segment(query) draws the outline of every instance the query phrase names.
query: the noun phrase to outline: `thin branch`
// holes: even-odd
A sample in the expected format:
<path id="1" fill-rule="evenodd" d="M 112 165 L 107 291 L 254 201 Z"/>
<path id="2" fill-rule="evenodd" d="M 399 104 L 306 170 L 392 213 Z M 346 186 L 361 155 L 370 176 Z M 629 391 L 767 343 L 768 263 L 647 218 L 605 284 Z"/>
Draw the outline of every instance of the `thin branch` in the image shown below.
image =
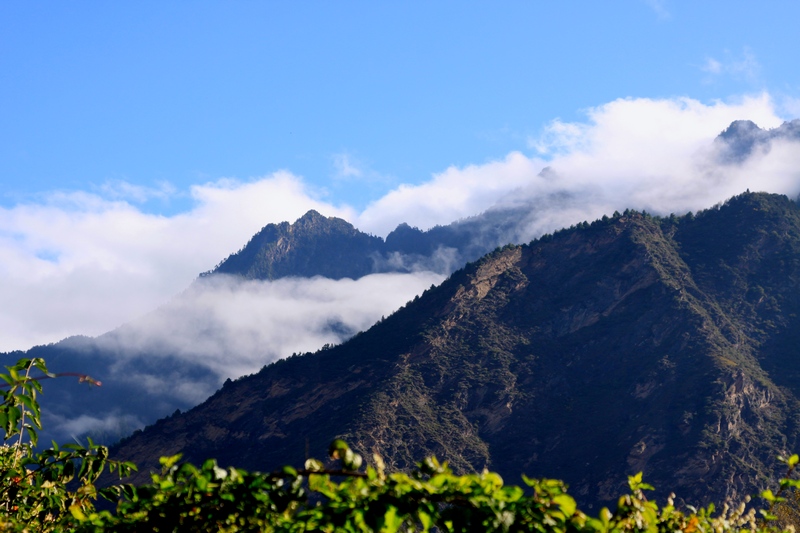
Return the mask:
<path id="1" fill-rule="evenodd" d="M 25 381 L 40 381 L 53 378 L 70 376 L 78 378 L 79 383 L 87 383 L 96 386 L 102 386 L 102 382 L 94 379 L 87 375 L 73 372 L 63 372 L 49 375 L 45 375 L 34 377 L 30 377 L 26 374 Z M 11 387 L 7 383 L 0 386 L 0 389 Z"/>

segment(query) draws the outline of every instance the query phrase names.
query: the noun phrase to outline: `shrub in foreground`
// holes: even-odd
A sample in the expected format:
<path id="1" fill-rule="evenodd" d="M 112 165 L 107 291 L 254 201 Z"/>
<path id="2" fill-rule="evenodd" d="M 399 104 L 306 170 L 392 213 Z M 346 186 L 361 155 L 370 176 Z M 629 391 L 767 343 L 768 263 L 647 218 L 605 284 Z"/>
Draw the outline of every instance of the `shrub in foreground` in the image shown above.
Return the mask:
<path id="1" fill-rule="evenodd" d="M 777 496 L 768 491 L 763 494 L 770 507 L 760 515 L 743 504 L 732 507 L 677 510 L 670 499 L 661 506 L 644 496 L 649 487 L 640 475 L 629 477 L 630 493 L 620 497 L 616 510 L 602 509 L 595 517 L 580 511 L 560 480 L 523 478 L 524 486 L 505 485 L 497 473 L 454 475 L 447 465 L 429 457 L 408 473 L 387 473 L 379 455 L 362 469 L 362 458 L 340 440 L 334 441 L 328 452 L 336 468 L 328 468 L 320 461 L 310 458 L 300 470 L 289 466 L 272 473 L 256 473 L 234 468 L 221 468 L 211 459 L 199 466 L 180 462 L 180 456 L 161 458 L 162 471 L 152 475 L 152 482 L 143 486 L 119 485 L 100 490 L 94 484 L 106 468 L 125 476 L 134 468 L 133 464 L 108 460 L 108 449 L 90 442 L 88 447 L 72 445 L 35 451 L 37 429 L 41 429 L 37 394 L 41 392 L 40 380 L 49 375 L 43 360 L 22 360 L 0 376 L 6 384 L 0 415 L 5 435 L 0 457 L 0 531 L 73 531 L 77 532 L 134 531 L 219 531 L 230 532 L 253 531 L 455 531 L 459 532 L 486 531 L 557 533 L 653 532 L 771 532 L 781 530 L 771 513 L 782 514 L 791 504 L 781 498 L 781 491 L 798 487 L 796 481 L 784 480 Z M 94 503 L 100 496 L 116 503 L 115 511 L 98 510 Z M 796 455 L 786 459 L 790 475 L 799 460 Z"/>

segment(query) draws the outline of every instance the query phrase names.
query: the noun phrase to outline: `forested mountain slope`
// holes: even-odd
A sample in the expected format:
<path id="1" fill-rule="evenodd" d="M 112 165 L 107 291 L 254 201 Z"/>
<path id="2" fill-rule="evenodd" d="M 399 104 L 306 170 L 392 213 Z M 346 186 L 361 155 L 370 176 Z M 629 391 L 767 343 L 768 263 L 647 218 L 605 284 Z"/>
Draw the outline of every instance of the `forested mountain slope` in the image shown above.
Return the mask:
<path id="1" fill-rule="evenodd" d="M 333 437 L 344 437 L 362 453 L 377 452 L 398 469 L 430 452 L 450 461 L 460 471 L 491 467 L 513 482 L 520 475 L 563 477 L 586 503 L 604 502 L 621 492 L 627 474 L 643 470 L 648 481 L 693 503 L 752 493 L 774 475 L 775 455 L 797 448 L 800 383 L 800 359 L 797 354 L 800 308 L 800 209 L 783 196 L 746 193 L 694 216 L 657 219 L 634 211 L 564 230 L 523 246 L 506 246 L 456 272 L 446 281 L 342 346 L 273 363 L 258 373 L 229 383 L 196 409 L 163 420 L 119 444 L 113 455 L 151 466 L 158 456 L 180 452 L 194 462 L 210 457 L 251 469 L 271 469 L 285 463 L 301 463 L 308 451 L 317 456 Z"/>

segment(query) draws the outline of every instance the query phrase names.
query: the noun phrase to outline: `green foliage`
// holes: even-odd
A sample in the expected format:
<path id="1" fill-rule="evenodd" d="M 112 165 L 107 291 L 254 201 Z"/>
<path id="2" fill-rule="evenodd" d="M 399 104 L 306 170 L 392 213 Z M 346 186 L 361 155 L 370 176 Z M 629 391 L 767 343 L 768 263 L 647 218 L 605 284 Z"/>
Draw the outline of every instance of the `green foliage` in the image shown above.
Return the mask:
<path id="1" fill-rule="evenodd" d="M 762 493 L 762 498 L 769 503 L 768 509 L 760 512 L 766 519 L 773 520 L 782 530 L 791 528 L 796 531 L 800 526 L 800 480 L 792 479 L 792 475 L 800 462 L 800 456 L 796 454 L 787 457 L 778 457 L 787 467 L 787 472 L 785 476 L 780 482 L 780 487 L 777 493 L 773 494 L 772 490 L 767 490 Z"/>
<path id="2" fill-rule="evenodd" d="M 386 473 L 380 456 L 365 471 L 339 470 L 325 470 L 321 461 L 310 459 L 300 471 L 289 466 L 270 474 L 249 473 L 235 468 L 221 469 L 212 461 L 206 461 L 199 469 L 189 464 L 179 465 L 179 456 L 162 459 L 162 473 L 153 475 L 151 484 L 134 490 L 129 499 L 121 502 L 115 514 L 105 511 L 81 517 L 79 522 L 71 524 L 78 531 L 342 531 L 355 532 L 436 531 L 459 532 L 485 531 L 557 533 L 676 532 L 778 531 L 773 527 L 757 522 L 755 511 L 745 512 L 744 504 L 732 510 L 727 506 L 717 515 L 713 506 L 686 513 L 675 508 L 671 500 L 661 507 L 645 498 L 644 491 L 653 488 L 642 482 L 641 473 L 629 479 L 630 493 L 620 497 L 615 513 L 603 508 L 597 517 L 592 517 L 579 510 L 562 482 L 548 479 L 538 480 L 524 478 L 525 487 L 507 486 L 497 474 L 489 472 L 459 476 L 433 458 L 426 459 L 409 473 Z M 330 448 L 332 458 L 346 456 L 349 449 L 343 441 L 335 441 Z"/>
<path id="3" fill-rule="evenodd" d="M 561 480 L 523 478 L 524 486 L 505 485 L 500 475 L 489 471 L 457 476 L 447 465 L 434 458 L 425 459 L 409 472 L 387 472 L 382 458 L 374 454 L 372 463 L 362 469 L 363 459 L 342 440 L 334 440 L 329 447 L 330 463 L 308 458 L 302 470 L 289 466 L 268 474 L 221 467 L 212 459 L 199 466 L 181 462 L 180 454 L 161 459 L 161 472 L 152 474 L 150 484 L 99 489 L 95 485 L 105 467 L 127 476 L 134 465 L 108 460 L 108 450 L 96 444 L 55 446 L 37 454 L 32 446 L 41 423 L 37 396 L 41 391 L 40 378 L 52 377 L 42 360 L 20 360 L 0 377 L 8 384 L 0 408 L 6 442 L 0 454 L 0 531 L 138 532 L 143 531 L 268 531 L 391 532 L 400 531 L 584 533 L 661 532 L 777 532 L 785 522 L 768 521 L 781 516 L 782 491 L 800 488 L 800 482 L 788 479 L 799 461 L 796 455 L 784 460 L 790 470 L 777 495 L 767 490 L 763 495 L 770 505 L 759 522 L 754 508 L 746 512 L 744 503 L 733 509 L 727 506 L 718 514 L 713 505 L 688 512 L 676 509 L 671 498 L 662 506 L 646 498 L 643 492 L 654 488 L 643 482 L 641 473 L 629 478 L 629 493 L 619 498 L 616 512 L 603 507 L 595 518 L 581 511 Z M 99 495 L 118 502 L 114 511 L 98 510 L 93 503 Z"/>
<path id="4" fill-rule="evenodd" d="M 37 431 L 41 429 L 41 413 L 37 397 L 42 391 L 40 380 L 58 376 L 48 372 L 43 359 L 20 359 L 15 366 L 6 367 L 7 373 L 0 373 L 0 378 L 5 382 L 0 413 L 0 422 L 4 433 L 3 444 L 0 448 L 0 531 L 61 531 L 64 520 L 93 510 L 97 496 L 117 500 L 124 487 L 96 488 L 95 483 L 106 468 L 123 476 L 129 475 L 134 466 L 129 463 L 108 460 L 108 448 L 89 442 L 87 447 L 74 444 L 53 447 L 36 453 Z M 82 381 L 95 382 L 86 376 L 79 376 Z"/>

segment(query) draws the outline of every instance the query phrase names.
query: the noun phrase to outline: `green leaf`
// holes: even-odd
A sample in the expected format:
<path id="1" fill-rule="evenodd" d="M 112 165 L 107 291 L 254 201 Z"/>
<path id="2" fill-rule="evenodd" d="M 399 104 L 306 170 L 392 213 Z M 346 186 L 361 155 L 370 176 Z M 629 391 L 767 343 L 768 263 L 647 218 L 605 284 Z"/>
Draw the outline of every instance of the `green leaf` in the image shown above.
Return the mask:
<path id="1" fill-rule="evenodd" d="M 40 416 L 40 411 L 38 403 L 31 395 L 21 394 L 17 396 L 21 403 L 26 407 L 27 407 L 33 417 L 37 420 Z"/>
<path id="2" fill-rule="evenodd" d="M 347 443 L 340 439 L 334 439 L 329 446 L 328 452 L 330 457 L 334 459 L 338 459 L 343 458 L 345 453 L 349 451 L 349 447 Z"/>
<path id="3" fill-rule="evenodd" d="M 390 504 L 380 521 L 381 524 L 380 531 L 390 533 L 395 532 L 403 525 L 403 517 L 399 515 L 397 507 Z"/>
<path id="4" fill-rule="evenodd" d="M 423 527 L 423 531 L 429 532 L 434 523 L 432 516 L 428 512 L 424 510 L 420 510 L 417 515 L 419 520 Z"/>
<path id="5" fill-rule="evenodd" d="M 311 471 L 321 471 L 324 469 L 324 465 L 317 459 L 310 458 L 305 461 L 305 469 Z"/>
<path id="6" fill-rule="evenodd" d="M 37 445 L 38 441 L 38 434 L 36 430 L 32 427 L 28 425 L 26 425 L 25 430 L 26 428 L 30 441 L 31 445 L 35 447 Z"/>
<path id="7" fill-rule="evenodd" d="M 74 504 L 69 507 L 69 510 L 73 517 L 82 522 L 87 520 L 87 517 L 78 504 Z"/>
<path id="8" fill-rule="evenodd" d="M 169 469 L 173 467 L 177 463 L 181 460 L 182 454 L 177 454 L 172 456 L 166 457 L 161 457 L 159 460 L 160 465 L 165 469 Z"/>
<path id="9" fill-rule="evenodd" d="M 31 367 L 35 367 L 49 377 L 52 378 L 56 377 L 55 374 L 49 373 L 44 358 L 34 358 L 31 362 Z"/>
<path id="10" fill-rule="evenodd" d="M 577 508 L 577 504 L 573 498 L 567 494 L 561 494 L 554 497 L 553 500 L 560 508 L 564 514 L 567 518 L 571 517 L 575 512 Z"/>
<path id="11" fill-rule="evenodd" d="M 792 488 L 796 489 L 800 488 L 800 480 L 790 479 L 781 479 L 780 482 L 780 487 L 783 488 Z"/>
<path id="12" fill-rule="evenodd" d="M 12 405 L 8 407 L 6 414 L 6 420 L 5 429 L 7 438 L 20 432 L 20 430 L 16 427 L 21 417 L 21 411 L 17 406 Z"/>

